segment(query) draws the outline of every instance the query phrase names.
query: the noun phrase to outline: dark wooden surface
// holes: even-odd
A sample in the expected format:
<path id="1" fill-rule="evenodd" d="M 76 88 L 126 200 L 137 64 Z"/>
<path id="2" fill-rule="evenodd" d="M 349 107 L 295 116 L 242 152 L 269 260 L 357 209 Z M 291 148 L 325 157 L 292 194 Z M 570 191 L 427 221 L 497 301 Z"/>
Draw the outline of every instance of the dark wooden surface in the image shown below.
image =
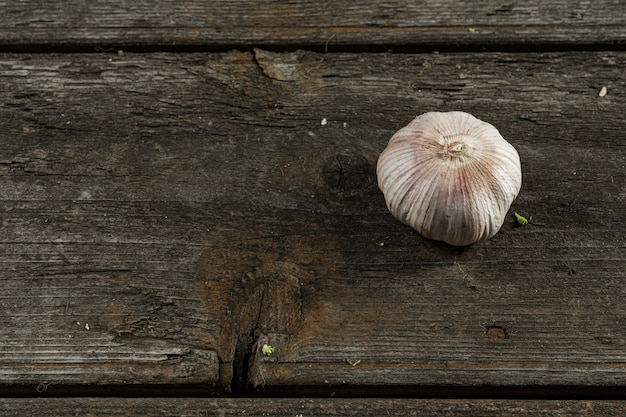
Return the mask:
<path id="1" fill-rule="evenodd" d="M 402 399 L 210 399 L 185 398 L 121 399 L 85 399 L 71 398 L 65 399 L 48 398 L 44 399 L 6 399 L 0 401 L 0 411 L 3 416 L 18 416 L 22 417 L 47 415 L 64 416 L 122 415 L 131 417 L 138 416 L 160 416 L 164 415 L 210 417 L 245 416 L 259 417 L 270 416 L 356 416 L 363 417 L 384 415 L 403 416 L 446 416 L 493 417 L 507 415 L 513 415 L 521 417 L 548 416 L 560 417 L 617 416 L 623 415 L 625 408 L 623 403 L 615 401 L 539 401 L 483 400 L 424 400 Z"/>
<path id="2" fill-rule="evenodd" d="M 49 407 L 86 413 L 92 405 L 101 414 L 181 413 L 232 416 L 243 412 L 293 415 L 293 407 L 304 407 L 302 414 L 499 415 L 556 415 L 621 414 L 622 402 L 532 401 L 528 398 L 623 399 L 626 394 L 626 251 L 625 247 L 626 97 L 623 3 L 550 2 L 522 6 L 431 3 L 426 8 L 394 2 L 363 5 L 306 3 L 278 10 L 270 3 L 98 3 L 80 4 L 0 3 L 0 50 L 18 52 L 0 54 L 0 298 L 0 396 L 145 395 L 144 399 L 55 398 Z M 420 112 L 461 109 L 495 125 L 520 153 L 525 183 L 500 233 L 489 241 L 462 249 L 426 240 L 392 218 L 376 185 L 375 162 L 391 135 Z M 233 391 L 239 395 L 399 396 L 482 397 L 486 400 L 335 400 L 147 398 L 151 395 L 227 395 Z M 33 399 L 1 399 L 0 407 L 38 414 L 46 403 Z M 380 53 L 393 46 L 418 50 L 455 49 L 456 53 Z M 513 212 L 533 217 L 533 224 L 518 228 Z M 213 52 L 175 51 L 174 44 Z M 260 353 L 264 343 L 276 349 L 270 357 Z M 488 52 L 513 47 L 536 52 Z M 490 401 L 507 396 L 522 398 L 518 401 Z M 141 54 L 116 50 L 142 48 Z M 260 45 L 291 52 L 269 51 Z"/>
<path id="3" fill-rule="evenodd" d="M 74 0 L 63 2 L 47 2 L 39 0 L 0 1 L 0 12 L 3 17 L 0 27 L 0 48 L 56 48 L 63 47 L 98 48 L 123 47 L 172 48 L 189 47 L 230 49 L 234 46 L 241 47 L 260 46 L 280 48 L 293 45 L 315 49 L 352 47 L 367 50 L 386 48 L 401 49 L 409 48 L 428 49 L 468 48 L 479 49 L 525 48 L 548 47 L 623 48 L 626 43 L 626 5 L 623 1 L 601 0 L 591 2 L 579 0 L 535 0 L 523 2 L 490 1 L 484 2 L 461 2 L 439 1 L 417 2 L 401 0 L 384 1 L 360 0 L 321 1 L 301 0 L 294 2 L 247 0 L 202 1 L 198 0 L 123 1 L 89 2 Z"/>
<path id="4" fill-rule="evenodd" d="M 259 50 L 219 54 L 61 55 L 3 55 L 0 69 L 4 84 L 2 184 L 5 312 L 4 382 L 91 383 L 230 383 L 232 371 L 237 385 L 267 386 L 558 385 L 624 385 L 625 312 L 621 302 L 624 289 L 624 119 L 615 116 L 625 108 L 624 53 L 480 54 L 428 55 L 273 53 Z M 467 110 L 496 125 L 521 153 L 525 186 L 511 209 L 531 216 L 543 226 L 516 227 L 513 215 L 493 240 L 463 250 L 423 239 L 390 217 L 374 179 L 374 161 L 392 133 L 419 112 L 443 108 Z M 505 340 L 490 340 L 487 331 L 492 325 L 505 329 Z M 277 349 L 272 357 L 262 356 L 257 348 L 267 342 Z M 115 364 L 138 368 L 126 379 Z M 601 86 L 609 87 L 609 95 L 598 97 Z M 151 373 L 165 369 L 163 377 Z"/>

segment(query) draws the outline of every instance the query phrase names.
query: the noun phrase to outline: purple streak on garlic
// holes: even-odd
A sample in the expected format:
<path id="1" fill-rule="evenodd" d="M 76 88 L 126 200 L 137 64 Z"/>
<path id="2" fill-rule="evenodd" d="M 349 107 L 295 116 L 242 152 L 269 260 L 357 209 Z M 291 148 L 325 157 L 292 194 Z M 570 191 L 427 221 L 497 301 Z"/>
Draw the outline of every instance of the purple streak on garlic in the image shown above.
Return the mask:
<path id="1" fill-rule="evenodd" d="M 433 112 L 422 114 L 394 134 L 378 160 L 377 169 L 378 184 L 385 197 L 387 206 L 395 218 L 410 226 L 425 237 L 446 242 L 453 245 L 462 246 L 485 240 L 494 236 L 503 224 L 506 214 L 521 188 L 522 178 L 520 159 L 516 149 L 504 139 L 495 127 L 466 113 L 456 111 L 452 112 Z"/>

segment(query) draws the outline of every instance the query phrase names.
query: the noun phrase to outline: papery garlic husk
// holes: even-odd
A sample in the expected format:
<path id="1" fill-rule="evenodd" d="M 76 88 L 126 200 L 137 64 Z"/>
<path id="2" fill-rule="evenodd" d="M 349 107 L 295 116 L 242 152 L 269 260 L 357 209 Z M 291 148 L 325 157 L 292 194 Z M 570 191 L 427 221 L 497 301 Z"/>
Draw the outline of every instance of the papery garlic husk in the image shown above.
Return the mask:
<path id="1" fill-rule="evenodd" d="M 425 237 L 458 246 L 464 246 L 491 238 L 498 232 L 512 203 L 520 191 L 522 180 L 520 158 L 515 148 L 504 139 L 495 127 L 464 112 L 433 112 L 422 114 L 394 134 L 378 160 L 377 171 L 378 184 L 385 197 L 387 206 L 395 218 L 410 226 Z"/>

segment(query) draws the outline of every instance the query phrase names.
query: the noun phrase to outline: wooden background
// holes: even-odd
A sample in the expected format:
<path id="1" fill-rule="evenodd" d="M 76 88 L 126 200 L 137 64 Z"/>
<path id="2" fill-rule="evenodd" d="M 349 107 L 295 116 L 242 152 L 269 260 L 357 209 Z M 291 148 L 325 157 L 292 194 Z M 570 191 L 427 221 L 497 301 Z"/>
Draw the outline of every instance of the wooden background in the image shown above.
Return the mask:
<path id="1" fill-rule="evenodd" d="M 477 5 L 461 2 L 264 2 L 250 1 L 62 2 L 0 1 L 0 312 L 0 411 L 7 415 L 75 414 L 304 415 L 605 415 L 620 414 L 626 398 L 626 258 L 624 225 L 626 192 L 626 5 L 622 2 L 543 1 L 520 4 L 492 1 Z M 427 240 L 393 219 L 376 184 L 375 161 L 393 133 L 421 112 L 463 110 L 495 125 L 520 154 L 525 181 L 501 231 L 492 240 L 461 249 Z M 533 224 L 518 228 L 513 212 L 533 217 Z M 260 353 L 264 343 L 276 349 L 270 357 Z"/>

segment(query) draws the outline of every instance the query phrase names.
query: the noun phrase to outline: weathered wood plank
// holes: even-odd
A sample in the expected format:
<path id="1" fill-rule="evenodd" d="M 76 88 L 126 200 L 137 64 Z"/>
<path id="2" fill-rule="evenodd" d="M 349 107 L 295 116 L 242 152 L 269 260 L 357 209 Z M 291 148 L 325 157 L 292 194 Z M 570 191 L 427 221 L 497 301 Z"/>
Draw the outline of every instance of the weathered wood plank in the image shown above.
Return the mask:
<path id="1" fill-rule="evenodd" d="M 492 416 L 513 415 L 521 417 L 542 416 L 564 416 L 571 417 L 592 415 L 598 417 L 622 415 L 626 409 L 626 404 L 618 401 L 540 401 L 518 400 L 440 400 L 384 399 L 267 399 L 260 398 L 248 399 L 151 398 L 147 399 L 112 398 L 101 399 L 82 398 L 47 398 L 43 399 L 0 399 L 0 410 L 3 416 L 39 416 L 44 415 L 67 416 L 84 415 L 131 416 L 150 416 L 177 415 L 211 417 L 242 416 L 318 416 L 322 415 L 345 416 L 378 416 L 382 415 L 423 416 Z"/>
<path id="2" fill-rule="evenodd" d="M 220 384 L 220 361 L 212 343 L 216 330 L 216 315 L 205 307 L 207 301 L 194 284 L 194 245 L 203 238 L 192 238 L 193 233 L 206 234 L 193 223 L 194 203 L 165 202 L 145 179 L 156 174 L 141 160 L 152 151 L 161 152 L 156 142 L 125 138 L 124 128 L 109 130 L 116 124 L 130 122 L 115 116 L 116 111 L 150 113 L 150 97 L 140 107 L 130 108 L 127 100 L 137 93 L 119 90 L 110 96 L 108 90 L 127 83 L 125 74 L 113 70 L 114 83 L 105 80 L 107 68 L 96 68 L 105 61 L 73 56 L 36 58 L 18 56 L 2 58 L 3 98 L 0 176 L 2 223 L 0 250 L 1 255 L 0 384 L 196 384 L 219 385 L 230 384 L 230 378 Z M 147 126 L 128 125 L 148 138 L 159 121 L 156 117 Z M 163 167 L 152 166 L 164 177 Z M 181 250 L 180 241 L 189 240 Z M 170 159 L 173 169 L 179 163 Z M 147 154 L 141 149 L 152 148 Z"/>
<path id="3" fill-rule="evenodd" d="M 604 416 L 617 415 L 624 411 L 624 404 L 616 401 L 535 401 L 435 400 L 383 399 L 199 399 L 163 399 L 159 398 L 147 399 L 133 399 L 111 398 L 105 399 L 47 398 L 45 399 L 4 399 L 0 401 L 0 411 L 6 416 L 75 415 L 79 414 L 98 415 L 150 416 L 173 415 L 198 416 L 206 417 L 287 415 L 292 416 L 324 415 L 349 416 L 379 416 L 383 412 L 391 415 L 424 416 L 497 416 L 513 414 L 517 416 Z"/>
<path id="4" fill-rule="evenodd" d="M 626 287 L 624 236 L 625 95 L 625 53 L 483 54 L 277 54 L 258 50 L 220 54 L 70 55 L 0 55 L 1 100 L 0 119 L 1 294 L 0 383 L 105 384 L 231 383 L 264 388 L 307 385 L 335 389 L 342 386 L 533 385 L 626 386 L 626 311 L 621 301 Z M 521 153 L 525 183 L 513 209 L 546 225 L 516 229 L 512 218 L 492 241 L 461 250 L 423 239 L 390 217 L 375 183 L 373 164 L 391 134 L 419 112 L 448 109 L 467 110 L 497 126 Z M 271 357 L 263 357 L 257 348 L 267 342 L 277 349 Z M 490 325 L 505 329 L 505 340 L 488 333 Z M 606 97 L 597 95 L 603 85 L 609 87 Z"/>
<path id="5" fill-rule="evenodd" d="M 205 1 L 192 0 L 178 1 L 132 1 L 83 2 L 77 0 L 62 2 L 44 2 L 40 0 L 0 1 L 0 44 L 3 48 L 66 46 L 129 48 L 135 46 L 183 47 L 265 46 L 332 47 L 427 48 L 465 47 L 501 49 L 505 46 L 534 47 L 538 45 L 560 45 L 622 47 L 626 44 L 626 4 L 610 0 L 595 1 L 535 0 L 517 4 L 502 2 L 457 2 L 451 1 L 419 2 L 396 0 L 383 2 L 346 0 L 327 2 L 301 0 L 294 2 L 245 0 Z"/>
<path id="6" fill-rule="evenodd" d="M 294 80 L 310 66 L 294 66 L 295 55 L 282 56 L 257 52 L 255 58 L 269 78 L 294 82 L 282 87 L 298 98 L 271 98 L 294 121 L 316 114 L 312 122 L 328 117 L 331 123 L 311 129 L 305 150 L 285 140 L 282 151 L 275 146 L 267 158 L 284 155 L 291 144 L 301 161 L 287 161 L 265 192 L 275 191 L 274 214 L 241 220 L 241 228 L 227 233 L 207 254 L 208 278 L 232 270 L 233 287 L 247 274 L 246 283 L 253 290 L 249 305 L 256 305 L 261 314 L 253 316 L 257 342 L 249 374 L 253 387 L 327 386 L 331 389 L 364 385 L 624 385 L 625 312 L 620 300 L 625 288 L 624 231 L 618 220 L 624 213 L 624 141 L 621 133 L 624 77 L 616 65 L 623 56 L 575 55 L 378 57 L 332 56 L 322 64 L 328 84 L 312 102 L 299 92 L 302 84 L 315 86 L 311 73 L 305 81 Z M 405 123 L 418 111 L 461 107 L 492 120 L 519 147 L 525 169 L 525 187 L 513 210 L 541 216 L 542 227 L 516 229 L 512 218 L 496 240 L 461 251 L 419 239 L 396 223 L 381 224 L 381 205 L 373 178 L 373 161 L 391 133 L 379 131 L 406 109 Z M 615 84 L 616 95 L 608 102 L 598 95 L 602 84 Z M 262 356 L 260 347 L 267 343 L 277 348 L 273 357 Z M 504 329 L 505 340 L 499 340 L 487 330 L 493 326 Z M 299 111 L 287 103 L 297 100 Z M 312 184 L 302 189 L 307 176 Z"/>

